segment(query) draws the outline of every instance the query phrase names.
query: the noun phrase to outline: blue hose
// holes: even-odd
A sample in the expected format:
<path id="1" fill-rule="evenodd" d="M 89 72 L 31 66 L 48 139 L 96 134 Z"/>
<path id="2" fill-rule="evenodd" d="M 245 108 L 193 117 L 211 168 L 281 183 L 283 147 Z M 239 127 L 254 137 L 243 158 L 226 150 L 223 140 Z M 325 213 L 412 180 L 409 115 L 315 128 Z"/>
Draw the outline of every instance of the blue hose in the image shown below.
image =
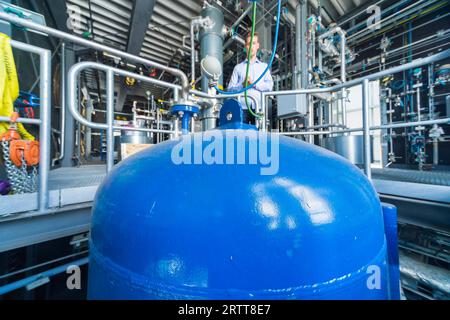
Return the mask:
<path id="1" fill-rule="evenodd" d="M 278 40 L 279 27 L 280 23 L 281 5 L 281 0 L 278 0 L 277 15 L 277 20 L 275 34 L 274 42 L 272 51 L 272 55 L 269 63 L 266 69 L 256 81 L 244 88 L 240 90 L 231 92 L 222 90 L 215 86 L 214 87 L 218 93 L 223 94 L 227 94 L 231 95 L 240 94 L 245 92 L 254 87 L 265 75 L 270 69 L 273 63 L 275 57 Z"/>

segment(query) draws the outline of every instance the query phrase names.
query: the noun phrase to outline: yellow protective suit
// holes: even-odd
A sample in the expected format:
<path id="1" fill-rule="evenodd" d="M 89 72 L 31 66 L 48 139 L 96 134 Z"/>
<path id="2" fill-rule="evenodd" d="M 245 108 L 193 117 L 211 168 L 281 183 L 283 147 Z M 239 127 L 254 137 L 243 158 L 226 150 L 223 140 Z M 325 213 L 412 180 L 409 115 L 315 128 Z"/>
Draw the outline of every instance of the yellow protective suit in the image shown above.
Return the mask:
<path id="1" fill-rule="evenodd" d="M 7 35 L 0 33 L 0 116 L 10 117 L 14 111 L 14 101 L 19 97 L 19 87 L 18 78 L 11 46 L 10 39 Z M 17 129 L 23 140 L 36 140 L 24 127 L 23 124 L 19 123 L 17 125 Z M 0 135 L 7 131 L 10 126 L 10 122 L 0 122 Z"/>

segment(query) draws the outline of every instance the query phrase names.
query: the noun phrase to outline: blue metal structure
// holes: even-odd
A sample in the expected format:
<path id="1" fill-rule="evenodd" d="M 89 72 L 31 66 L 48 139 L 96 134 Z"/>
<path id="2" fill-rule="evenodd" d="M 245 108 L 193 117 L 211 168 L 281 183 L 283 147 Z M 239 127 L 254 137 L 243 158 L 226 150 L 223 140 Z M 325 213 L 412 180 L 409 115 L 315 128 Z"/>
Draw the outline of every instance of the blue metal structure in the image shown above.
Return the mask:
<path id="1" fill-rule="evenodd" d="M 189 149 L 193 159 L 200 148 L 194 141 L 203 141 L 201 151 L 207 150 L 213 140 L 227 148 L 245 143 L 246 159 L 250 159 L 253 142 L 263 147 L 261 136 L 252 126 L 234 123 L 234 131 L 232 119 L 239 119 L 239 112 L 233 99 L 228 101 L 222 109 L 221 119 L 225 119 L 224 127 L 204 133 L 184 136 L 178 140 L 166 142 L 132 156 L 116 166 L 99 188 L 93 209 L 92 233 L 90 257 L 88 299 L 390 299 L 389 284 L 388 254 L 382 208 L 376 192 L 370 182 L 359 169 L 340 156 L 321 148 L 294 139 L 268 134 L 267 141 L 273 161 L 278 161 L 275 149 L 279 151 L 279 171 L 274 175 L 261 175 L 262 164 L 181 164 L 174 161 L 174 152 L 184 142 L 183 154 Z M 202 139 L 202 135 L 207 135 L 213 139 Z M 231 117 L 226 113 L 238 111 Z"/>

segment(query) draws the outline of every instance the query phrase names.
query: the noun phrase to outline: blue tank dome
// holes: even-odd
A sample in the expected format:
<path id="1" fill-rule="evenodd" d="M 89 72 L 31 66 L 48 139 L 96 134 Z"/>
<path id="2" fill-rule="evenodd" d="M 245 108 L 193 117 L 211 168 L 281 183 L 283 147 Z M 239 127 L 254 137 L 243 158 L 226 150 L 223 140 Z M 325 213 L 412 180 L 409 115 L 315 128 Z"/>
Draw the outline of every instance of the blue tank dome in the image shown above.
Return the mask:
<path id="1" fill-rule="evenodd" d="M 116 166 L 103 182 L 96 195 L 93 211 L 88 295 L 90 299 L 388 299 L 387 253 L 381 205 L 377 194 L 370 182 L 359 169 L 343 158 L 324 149 L 290 138 L 279 136 L 279 166 L 276 175 L 261 175 L 261 165 L 177 164 L 172 161 L 172 151 L 181 140 L 170 141 L 154 146 L 131 157 Z M 376 266 L 381 274 L 380 287 L 373 289 L 368 284 L 371 266 Z M 251 141 L 245 130 L 241 130 L 237 140 Z M 269 134 L 268 142 L 275 137 Z"/>

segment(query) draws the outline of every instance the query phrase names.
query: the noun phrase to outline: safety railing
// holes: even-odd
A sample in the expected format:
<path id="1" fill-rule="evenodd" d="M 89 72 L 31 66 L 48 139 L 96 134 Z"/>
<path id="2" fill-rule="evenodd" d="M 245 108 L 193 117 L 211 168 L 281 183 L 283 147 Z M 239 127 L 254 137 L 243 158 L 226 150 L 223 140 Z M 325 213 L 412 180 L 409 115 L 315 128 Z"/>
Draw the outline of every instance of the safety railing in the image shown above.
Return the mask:
<path id="1" fill-rule="evenodd" d="M 161 87 L 172 89 L 175 97 L 181 86 L 170 83 L 112 67 L 98 63 L 92 62 L 80 62 L 72 67 L 69 72 L 67 85 L 68 89 L 69 110 L 75 119 L 82 124 L 93 129 L 107 130 L 107 169 L 108 173 L 112 169 L 114 162 L 114 131 L 140 131 L 158 133 L 166 133 L 176 137 L 179 133 L 177 125 L 175 125 L 175 130 L 168 130 L 132 127 L 127 127 L 114 125 L 114 79 L 115 75 L 133 78 L 139 81 L 152 84 Z M 106 123 L 102 124 L 89 121 L 80 114 L 78 110 L 77 87 L 78 79 L 81 72 L 87 69 L 94 69 L 104 71 L 106 75 Z M 191 89 L 190 93 L 196 96 L 211 99 L 227 99 L 231 97 L 242 97 L 242 94 L 236 95 L 211 95 Z M 259 104 L 256 98 L 249 96 L 253 101 L 258 109 Z"/>
<path id="2" fill-rule="evenodd" d="M 32 119 L 20 118 L 16 121 L 20 123 L 36 125 L 40 126 L 39 135 L 40 144 L 39 167 L 38 190 L 38 207 L 41 212 L 48 208 L 49 198 L 49 188 L 48 184 L 50 165 L 50 149 L 51 127 L 51 70 L 51 53 L 49 50 L 12 40 L 10 42 L 12 47 L 30 53 L 39 55 L 40 59 L 40 119 Z M 9 117 L 0 117 L 0 121 L 10 121 Z"/>
<path id="3" fill-rule="evenodd" d="M 283 133 L 279 133 L 285 135 L 323 135 L 340 133 L 363 132 L 364 164 L 364 171 L 368 178 L 371 179 L 371 159 L 370 136 L 371 131 L 381 130 L 393 128 L 403 128 L 408 127 L 450 123 L 450 117 L 440 119 L 402 123 L 370 127 L 369 108 L 369 99 L 370 93 L 369 82 L 390 75 L 430 64 L 450 57 L 450 49 L 442 52 L 425 58 L 417 59 L 409 63 L 382 71 L 360 78 L 349 81 L 332 87 L 323 88 L 305 89 L 280 91 L 264 92 L 262 95 L 262 109 L 266 110 L 266 100 L 268 96 L 274 96 L 298 94 L 302 94 L 309 95 L 319 93 L 329 93 L 338 91 L 347 88 L 362 84 L 362 128 L 347 129 L 335 131 L 306 131 Z M 265 116 L 264 123 L 268 122 Z"/>

